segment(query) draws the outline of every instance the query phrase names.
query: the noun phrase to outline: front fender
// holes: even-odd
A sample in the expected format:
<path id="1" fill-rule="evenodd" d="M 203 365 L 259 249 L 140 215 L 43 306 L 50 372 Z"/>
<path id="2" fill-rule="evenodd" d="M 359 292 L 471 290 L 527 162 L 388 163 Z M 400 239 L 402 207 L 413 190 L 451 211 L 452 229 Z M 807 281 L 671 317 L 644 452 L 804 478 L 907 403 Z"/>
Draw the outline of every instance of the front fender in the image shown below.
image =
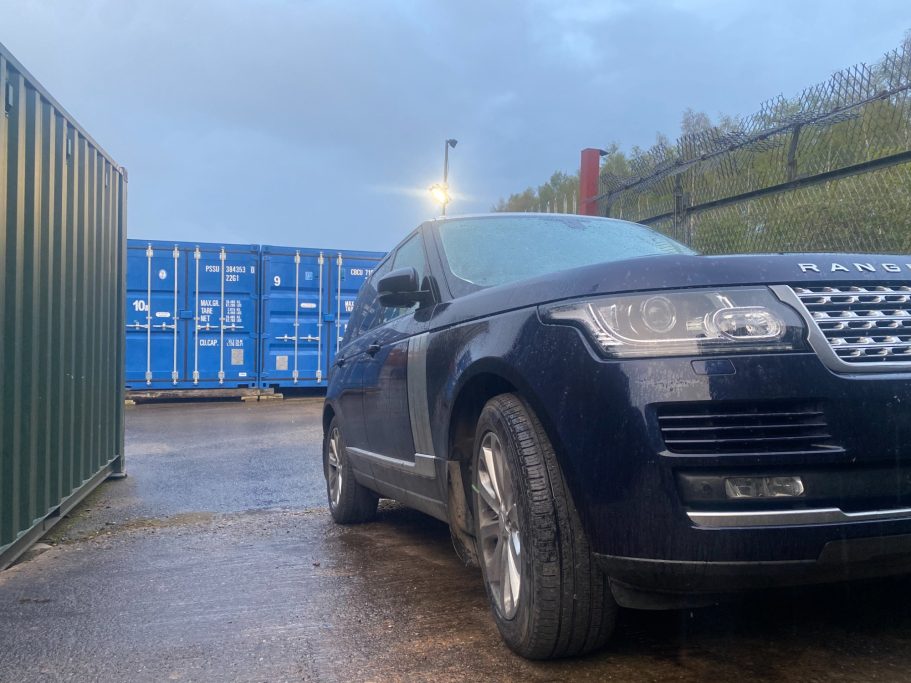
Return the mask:
<path id="1" fill-rule="evenodd" d="M 482 375 L 498 378 L 513 388 L 529 405 L 539 418 L 555 449 L 559 448 L 559 434 L 552 424 L 543 399 L 535 385 L 528 344 L 541 326 L 535 307 L 495 315 L 497 316 L 469 322 L 432 334 L 427 348 L 427 373 L 429 412 L 435 451 L 441 457 L 449 458 L 449 438 L 453 409 L 462 390 L 474 379 Z"/>

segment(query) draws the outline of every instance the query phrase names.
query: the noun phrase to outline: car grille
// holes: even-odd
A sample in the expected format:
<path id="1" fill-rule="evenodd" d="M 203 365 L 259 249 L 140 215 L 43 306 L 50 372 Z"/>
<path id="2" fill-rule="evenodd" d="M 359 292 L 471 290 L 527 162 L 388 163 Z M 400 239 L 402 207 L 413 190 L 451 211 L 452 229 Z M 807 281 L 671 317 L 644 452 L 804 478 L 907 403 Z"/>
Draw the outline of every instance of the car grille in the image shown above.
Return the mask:
<path id="1" fill-rule="evenodd" d="M 885 285 L 811 286 L 795 286 L 791 288 L 815 322 L 838 358 L 844 362 L 852 364 L 911 363 L 911 285 L 897 283 Z"/>
<path id="2" fill-rule="evenodd" d="M 751 403 L 713 401 L 658 405 L 657 418 L 665 445 L 670 452 L 684 454 L 765 453 L 801 453 L 839 449 L 832 443 L 822 406 L 811 402 L 780 401 Z"/>

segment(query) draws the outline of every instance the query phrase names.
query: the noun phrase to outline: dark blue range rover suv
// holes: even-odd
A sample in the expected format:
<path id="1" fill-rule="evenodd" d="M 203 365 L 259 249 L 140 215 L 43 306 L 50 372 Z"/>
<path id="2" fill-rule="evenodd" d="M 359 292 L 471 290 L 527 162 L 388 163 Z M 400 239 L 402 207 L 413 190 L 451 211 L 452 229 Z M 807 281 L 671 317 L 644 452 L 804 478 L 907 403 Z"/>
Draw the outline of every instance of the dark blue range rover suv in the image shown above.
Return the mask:
<path id="1" fill-rule="evenodd" d="M 729 591 L 911 573 L 911 256 L 818 254 L 706 257 L 642 226 L 624 221 L 567 215 L 497 214 L 432 220 L 417 228 L 380 264 L 359 293 L 329 385 L 324 412 L 324 462 L 331 513 L 340 524 L 369 520 L 380 497 L 390 497 L 447 522 L 461 559 L 479 564 L 497 625 L 507 645 L 525 657 L 544 658 L 580 654 L 601 646 L 610 635 L 618 607 L 661 608 L 704 604 Z"/>

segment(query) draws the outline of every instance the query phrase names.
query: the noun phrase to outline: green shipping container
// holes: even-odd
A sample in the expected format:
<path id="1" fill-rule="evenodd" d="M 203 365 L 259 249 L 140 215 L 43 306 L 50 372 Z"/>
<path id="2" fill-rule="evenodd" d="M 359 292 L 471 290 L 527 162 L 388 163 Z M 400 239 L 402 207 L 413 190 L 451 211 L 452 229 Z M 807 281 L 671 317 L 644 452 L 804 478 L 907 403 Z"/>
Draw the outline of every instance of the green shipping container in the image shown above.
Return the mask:
<path id="1" fill-rule="evenodd" d="M 126 174 L 1 44 L 0 47 L 0 321 L 0 546 L 0 570 L 7 566 L 106 477 L 123 473 L 123 364 L 124 269 L 126 236 Z"/>

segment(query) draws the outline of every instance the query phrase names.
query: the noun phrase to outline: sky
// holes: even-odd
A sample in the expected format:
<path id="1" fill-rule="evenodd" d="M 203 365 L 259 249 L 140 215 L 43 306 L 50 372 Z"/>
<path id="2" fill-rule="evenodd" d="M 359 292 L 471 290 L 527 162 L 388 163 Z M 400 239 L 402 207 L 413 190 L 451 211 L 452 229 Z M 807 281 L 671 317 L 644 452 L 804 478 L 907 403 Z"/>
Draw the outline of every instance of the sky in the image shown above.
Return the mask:
<path id="1" fill-rule="evenodd" d="M 710 114 L 748 115 L 777 94 L 791 95 L 856 62 L 872 62 L 899 44 L 911 23 L 908 1 L 768 0 L 666 0 L 659 2 L 608 0 L 385 0 L 192 0 L 0 0 L 0 40 L 129 173 L 128 234 L 130 238 L 260 244 L 387 251 L 418 223 L 439 213 L 427 188 L 441 180 L 445 139 L 459 140 L 450 154 L 451 214 L 486 212 L 501 198 L 545 182 L 554 171 L 576 172 L 583 147 L 649 147 L 658 132 L 677 138 L 682 112 L 689 107 Z"/>

